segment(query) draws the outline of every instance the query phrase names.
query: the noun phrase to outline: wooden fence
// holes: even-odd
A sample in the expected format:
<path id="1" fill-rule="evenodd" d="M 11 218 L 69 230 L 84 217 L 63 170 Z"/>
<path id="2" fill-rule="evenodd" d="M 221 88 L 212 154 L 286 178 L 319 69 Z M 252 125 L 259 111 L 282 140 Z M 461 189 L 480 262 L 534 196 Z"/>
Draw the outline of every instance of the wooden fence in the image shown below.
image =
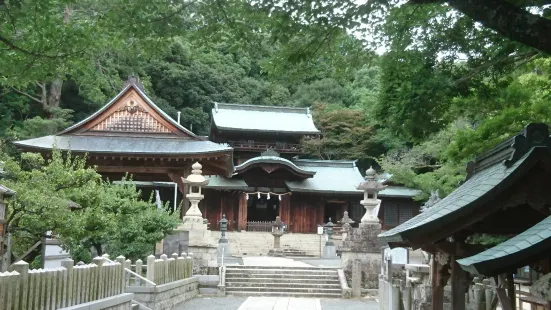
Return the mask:
<path id="1" fill-rule="evenodd" d="M 246 231 L 259 232 L 272 232 L 273 221 L 251 221 L 247 222 Z"/>
<path id="2" fill-rule="evenodd" d="M 148 257 L 146 266 L 140 259 L 133 265 L 122 256 L 117 257 L 115 261 L 110 261 L 108 254 L 101 257 L 94 258 L 92 264 L 74 264 L 73 260 L 66 260 L 62 262 L 62 267 L 57 268 L 30 270 L 28 263 L 21 261 L 14 264 L 9 272 L 0 273 L 0 310 L 52 310 L 72 306 L 122 294 L 127 286 L 154 286 L 168 283 L 192 277 L 193 262 L 191 257 L 182 252 L 182 256 L 174 254 L 169 258 L 163 254 L 159 260 L 152 255 Z"/>
<path id="3" fill-rule="evenodd" d="M 25 261 L 20 261 L 14 264 L 11 272 L 0 273 L 0 310 L 11 310 L 56 309 L 71 306 L 120 294 L 124 292 L 124 268 L 121 262 L 108 262 L 100 257 L 94 259 L 92 264 L 84 264 L 75 266 L 72 260 L 62 261 L 62 267 L 46 269 L 29 270 L 29 266 Z"/>

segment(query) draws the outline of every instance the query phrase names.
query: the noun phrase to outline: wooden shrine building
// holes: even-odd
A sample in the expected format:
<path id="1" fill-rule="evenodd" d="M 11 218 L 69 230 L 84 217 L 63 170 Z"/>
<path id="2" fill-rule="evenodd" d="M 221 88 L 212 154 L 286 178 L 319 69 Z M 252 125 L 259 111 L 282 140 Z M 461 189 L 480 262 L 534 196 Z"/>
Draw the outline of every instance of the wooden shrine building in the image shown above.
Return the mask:
<path id="1" fill-rule="evenodd" d="M 354 161 L 333 161 L 297 159 L 301 156 L 300 140 L 320 136 L 308 108 L 276 107 L 215 103 L 212 112 L 210 134 L 208 138 L 197 136 L 164 113 L 149 99 L 140 85 L 131 80 L 119 94 L 93 115 L 55 135 L 14 142 L 22 151 L 40 152 L 47 157 L 53 147 L 78 154 L 88 154 L 88 164 L 97 166 L 99 174 L 112 180 L 119 180 L 127 173 L 133 175 L 133 180 L 149 194 L 153 188 L 160 191 L 162 200 L 175 203 L 181 198 L 186 208 L 185 187 L 181 179 L 189 174 L 191 165 L 198 160 L 203 166 L 203 173 L 210 176 L 210 183 L 204 190 L 205 198 L 199 206 L 214 230 L 223 213 L 229 221 L 229 230 L 255 230 L 267 226 L 279 215 L 291 232 L 315 233 L 318 225 L 325 223 L 331 218 L 334 223 L 340 220 L 346 210 L 357 223 L 365 212 L 359 203 L 363 193 L 355 188 L 363 179 Z M 391 186 L 378 195 L 384 199 L 378 215 L 392 228 L 419 213 L 419 204 L 411 199 L 419 192 L 399 186 Z M 175 182 L 181 195 L 171 195 Z"/>
<path id="2" fill-rule="evenodd" d="M 513 275 L 519 267 L 538 262 L 549 271 L 551 232 L 548 228 L 551 203 L 551 143 L 548 126 L 544 124 L 530 124 L 525 128 L 524 132 L 507 140 L 489 151 L 477 157 L 467 168 L 468 175 L 466 180 L 459 188 L 427 210 L 408 221 L 378 236 L 392 247 L 408 246 L 416 249 L 420 248 L 433 254 L 432 270 L 433 276 L 432 309 L 443 309 L 444 286 L 450 281 L 452 292 L 452 309 L 459 310 L 465 308 L 465 292 L 474 274 L 482 274 L 490 276 L 501 274 L 501 278 L 507 283 L 510 300 L 514 296 Z M 483 234 L 496 236 L 515 237 L 492 249 L 488 249 L 474 241 Z M 515 309 L 515 303 L 507 303 L 507 297 L 501 294 L 500 299 L 507 307 L 503 309 Z"/>

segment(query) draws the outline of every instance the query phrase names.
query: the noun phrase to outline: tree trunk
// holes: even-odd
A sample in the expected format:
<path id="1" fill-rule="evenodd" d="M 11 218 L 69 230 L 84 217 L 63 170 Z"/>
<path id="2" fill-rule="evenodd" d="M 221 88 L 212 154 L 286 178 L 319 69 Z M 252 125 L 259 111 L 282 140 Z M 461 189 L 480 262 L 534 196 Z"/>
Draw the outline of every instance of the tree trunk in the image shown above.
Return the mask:
<path id="1" fill-rule="evenodd" d="M 102 245 L 100 244 L 95 244 L 93 245 L 96 250 L 97 254 L 97 256 L 102 256 L 103 254 L 102 249 Z"/>
<path id="2" fill-rule="evenodd" d="M 59 107 L 60 103 L 61 94 L 63 83 L 63 79 L 59 78 L 57 78 L 52 81 L 50 85 L 48 94 L 47 99 L 45 103 L 44 109 L 47 111 L 51 110 L 51 109 Z"/>

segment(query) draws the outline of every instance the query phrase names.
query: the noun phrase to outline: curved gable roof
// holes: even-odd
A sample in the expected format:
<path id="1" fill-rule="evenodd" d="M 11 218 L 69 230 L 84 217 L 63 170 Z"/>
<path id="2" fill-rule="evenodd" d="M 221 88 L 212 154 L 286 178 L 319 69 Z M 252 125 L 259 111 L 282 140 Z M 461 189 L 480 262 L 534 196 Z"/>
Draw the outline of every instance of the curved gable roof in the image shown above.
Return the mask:
<path id="1" fill-rule="evenodd" d="M 297 174 L 306 178 L 310 178 L 314 176 L 316 172 L 311 171 L 303 169 L 297 166 L 292 162 L 284 158 L 276 156 L 259 156 L 248 160 L 241 164 L 235 167 L 234 172 L 239 174 L 244 172 L 248 170 L 257 165 L 267 164 L 271 164 L 280 165 Z"/>

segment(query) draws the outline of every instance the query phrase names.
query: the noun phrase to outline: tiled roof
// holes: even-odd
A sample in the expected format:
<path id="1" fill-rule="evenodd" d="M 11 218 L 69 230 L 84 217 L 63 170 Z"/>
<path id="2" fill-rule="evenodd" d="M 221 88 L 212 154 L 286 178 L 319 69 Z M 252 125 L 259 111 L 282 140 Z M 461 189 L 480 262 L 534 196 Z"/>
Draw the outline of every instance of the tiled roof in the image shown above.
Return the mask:
<path id="1" fill-rule="evenodd" d="M 197 141 L 175 138 L 147 137 L 104 136 L 70 135 L 65 135 L 57 136 L 51 135 L 38 138 L 14 142 L 17 145 L 28 149 L 43 150 L 50 150 L 55 146 L 62 150 L 69 150 L 77 152 L 102 153 L 154 154 L 201 154 L 232 151 L 231 147 L 226 146 L 209 141 Z"/>
<path id="2" fill-rule="evenodd" d="M 526 265 L 526 260 L 540 253 L 548 253 L 551 248 L 551 215 L 522 233 L 498 245 L 473 256 L 457 260 L 464 270 L 472 274 L 494 275 L 498 272 L 503 271 L 515 270 Z"/>
<path id="3" fill-rule="evenodd" d="M 531 151 L 508 168 L 506 164 L 497 164 L 490 167 L 475 174 L 457 189 L 449 195 L 422 213 L 400 225 L 379 235 L 384 242 L 399 242 L 408 241 L 404 234 L 428 224 L 444 227 L 456 219 L 456 212 L 469 206 L 478 199 L 482 197 L 503 181 L 521 165 L 531 152 Z"/>
<path id="4" fill-rule="evenodd" d="M 0 194 L 6 196 L 12 196 L 16 194 L 16 192 L 0 184 Z"/>
<path id="5" fill-rule="evenodd" d="M 294 163 L 284 158 L 276 156 L 259 156 L 250 159 L 239 165 L 235 167 L 235 172 L 238 172 L 252 165 L 259 163 L 276 164 L 280 164 L 285 166 L 298 173 L 306 175 L 310 177 L 314 176 L 316 172 L 305 169 L 302 169 L 294 164 Z"/>
<path id="6" fill-rule="evenodd" d="M 295 160 L 292 162 L 302 169 L 316 172 L 313 178 L 300 181 L 287 181 L 286 184 L 292 192 L 323 192 L 330 193 L 332 192 L 350 194 L 356 194 L 360 195 L 364 192 L 355 188 L 364 180 L 356 166 L 354 161 L 309 160 Z M 378 197 L 399 197 L 410 198 L 418 195 L 420 191 L 404 187 L 394 186 L 387 188 L 379 193 Z"/>
<path id="7" fill-rule="evenodd" d="M 308 108 L 281 107 L 271 106 L 263 106 L 235 104 L 215 103 L 215 107 L 212 110 L 212 118 L 214 126 L 220 130 L 259 132 L 272 132 L 302 134 L 319 134 L 320 132 L 315 126 L 310 112 Z"/>

